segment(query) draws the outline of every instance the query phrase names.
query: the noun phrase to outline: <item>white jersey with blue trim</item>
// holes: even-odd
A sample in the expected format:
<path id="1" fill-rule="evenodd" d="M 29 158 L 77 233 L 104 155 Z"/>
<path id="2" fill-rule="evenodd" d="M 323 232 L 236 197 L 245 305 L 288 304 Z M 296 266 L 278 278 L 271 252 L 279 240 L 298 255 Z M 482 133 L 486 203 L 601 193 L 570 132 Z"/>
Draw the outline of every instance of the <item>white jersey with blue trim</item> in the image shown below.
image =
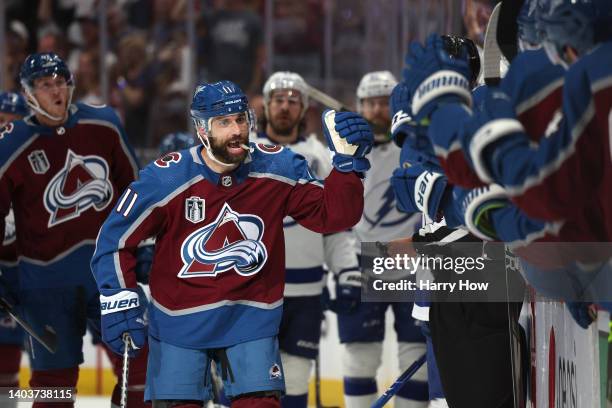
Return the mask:
<path id="1" fill-rule="evenodd" d="M 421 218 L 420 214 L 409 214 L 400 212 L 396 207 L 396 199 L 390 181 L 393 172 L 399 163 L 400 149 L 393 142 L 375 146 L 368 156 L 371 166 L 366 175 L 364 183 L 364 213 L 360 221 L 353 229 L 357 239 L 357 252 L 360 253 L 360 242 L 387 242 L 400 238 L 412 237 L 419 225 Z"/>
<path id="2" fill-rule="evenodd" d="M 326 267 L 336 273 L 348 269 L 357 269 L 357 259 L 354 252 L 355 239 L 353 233 L 349 231 L 332 234 L 319 234 L 311 231 L 298 224 L 292 217 L 286 216 L 283 221 L 285 240 L 285 251 L 286 273 L 284 296 L 289 297 L 316 296 L 320 295 L 325 285 Z M 323 180 L 332 170 L 330 151 L 315 135 L 314 133 L 304 138 L 299 138 L 297 142 L 287 146 L 291 150 L 306 158 L 311 172 L 316 178 Z M 255 142 L 262 143 L 271 143 L 270 139 L 263 133 L 259 133 Z"/>

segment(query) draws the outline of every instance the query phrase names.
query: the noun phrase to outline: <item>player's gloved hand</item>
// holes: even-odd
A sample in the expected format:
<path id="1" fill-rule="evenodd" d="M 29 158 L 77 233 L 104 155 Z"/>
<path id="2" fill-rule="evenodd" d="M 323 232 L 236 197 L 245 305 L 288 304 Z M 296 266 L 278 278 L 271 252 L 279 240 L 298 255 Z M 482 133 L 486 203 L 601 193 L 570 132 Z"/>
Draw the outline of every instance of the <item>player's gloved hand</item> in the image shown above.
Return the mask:
<path id="1" fill-rule="evenodd" d="M 510 204 L 506 193 L 503 188 L 498 185 L 495 184 L 469 190 L 458 187 L 453 188 L 454 200 L 458 203 L 465 225 L 472 234 L 483 240 L 490 241 L 499 240 L 499 236 L 496 230 L 493 219 L 493 214 L 496 210 L 504 208 Z"/>
<path id="2" fill-rule="evenodd" d="M 402 73 L 403 79 L 411 98 L 411 107 L 414 119 L 417 123 L 426 118 L 440 105 L 446 103 L 459 103 L 471 105 L 471 91 L 469 82 L 470 70 L 467 59 L 451 57 L 445 49 L 443 40 L 438 34 L 433 34 L 428 37 L 424 48 L 419 42 L 412 42 L 405 60 L 406 66 Z"/>
<path id="3" fill-rule="evenodd" d="M 518 141 L 525 141 L 524 129 L 521 123 L 517 120 L 513 105 L 509 97 L 500 90 L 488 89 L 481 107 L 464 126 L 460 136 L 464 152 L 479 178 L 485 183 L 489 184 L 497 182 L 504 185 L 495 172 L 494 164 L 497 153 Z"/>
<path id="4" fill-rule="evenodd" d="M 324 133 L 329 147 L 335 154 L 332 160 L 332 164 L 338 171 L 345 172 L 355 172 L 362 173 L 366 171 L 371 167 L 368 159 L 364 157 L 370 152 L 374 141 L 374 136 L 369 125 L 366 120 L 359 115 L 353 112 L 337 112 L 330 110 L 326 110 L 322 116 Z"/>
<path id="5" fill-rule="evenodd" d="M 332 311 L 338 314 L 350 314 L 356 310 L 361 300 L 361 295 L 362 277 L 360 271 L 356 270 L 349 270 L 338 273 L 336 284 L 336 299 L 331 303 L 330 308 Z"/>
<path id="6" fill-rule="evenodd" d="M 577 324 L 584 329 L 587 329 L 590 325 L 597 317 L 595 306 L 591 303 L 583 302 L 565 302 L 568 310 L 574 319 Z"/>
<path id="7" fill-rule="evenodd" d="M 395 86 L 390 97 L 390 108 L 393 116 L 391 128 L 392 137 L 395 142 L 402 150 L 402 156 L 409 155 L 411 161 L 422 163 L 427 167 L 430 163 L 437 167 L 437 160 L 434 153 L 433 147 L 427 134 L 429 122 L 427 118 L 418 123 L 413 119 L 412 115 L 410 95 L 406 86 L 403 82 Z M 407 160 L 401 157 L 400 162 Z"/>
<path id="8" fill-rule="evenodd" d="M 398 209 L 403 212 L 412 213 L 418 212 L 426 214 L 430 219 L 435 220 L 439 218 L 440 203 L 447 188 L 447 181 L 445 176 L 440 173 L 427 171 L 420 165 L 416 164 L 398 168 L 394 171 L 391 180 L 391 184 L 396 197 Z"/>
<path id="9" fill-rule="evenodd" d="M 124 349 L 123 334 L 129 333 L 133 343 L 129 353 L 130 357 L 135 357 L 140 349 L 144 346 L 147 334 L 147 324 L 145 316 L 145 308 L 139 296 L 144 296 L 141 287 L 137 289 L 100 289 L 102 339 L 116 354 L 123 354 Z"/>
<path id="10" fill-rule="evenodd" d="M 149 276 L 150 271 L 154 256 L 154 252 L 155 248 L 154 244 L 152 245 L 148 245 L 140 246 L 137 250 L 136 257 L 137 257 L 135 270 L 137 282 L 144 284 L 148 284 Z"/>

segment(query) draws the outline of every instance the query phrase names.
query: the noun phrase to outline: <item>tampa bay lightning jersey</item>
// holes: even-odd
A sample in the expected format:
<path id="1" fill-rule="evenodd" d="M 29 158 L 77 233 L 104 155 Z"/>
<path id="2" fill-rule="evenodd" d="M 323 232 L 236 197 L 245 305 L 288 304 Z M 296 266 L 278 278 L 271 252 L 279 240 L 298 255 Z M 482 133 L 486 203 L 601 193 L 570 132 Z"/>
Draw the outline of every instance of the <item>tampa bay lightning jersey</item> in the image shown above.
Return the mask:
<path id="1" fill-rule="evenodd" d="M 314 296 L 321 295 L 325 282 L 325 266 L 335 273 L 348 270 L 358 270 L 357 258 L 354 252 L 354 235 L 349 231 L 323 235 L 306 229 L 288 215 L 284 220 L 286 276 L 284 297 Z M 296 143 L 286 146 L 293 151 L 303 156 L 308 162 L 311 173 L 318 179 L 324 179 L 332 170 L 330 150 L 312 134 L 304 138 L 299 138 Z M 262 131 L 255 142 L 270 143 L 270 139 Z"/>
<path id="2" fill-rule="evenodd" d="M 360 221 L 353 229 L 357 239 L 357 250 L 360 254 L 360 242 L 387 242 L 399 238 L 405 238 L 413 235 L 420 223 L 421 217 L 418 213 L 408 214 L 398 211 L 394 192 L 390 181 L 393 171 L 398 167 L 400 159 L 400 149 L 393 143 L 377 144 L 368 156 L 371 166 L 366 175 L 364 183 L 364 212 Z"/>
<path id="3" fill-rule="evenodd" d="M 44 288 L 82 284 L 95 289 L 89 265 L 98 231 L 120 194 L 135 179 L 138 169 L 137 160 L 129 147 L 118 117 L 110 107 L 97 107 L 79 103 L 71 105 L 68 119 L 62 126 L 48 127 L 37 124 L 33 115 L 22 120 L 9 123 L 0 133 L 0 236 L 4 236 L 5 226 L 4 220 L 12 204 L 16 231 L 16 249 L 19 257 L 20 283 L 23 288 Z"/>
<path id="4" fill-rule="evenodd" d="M 202 146 L 168 154 L 152 163 L 140 172 L 140 178 L 126 189 L 100 231 L 92 266 L 99 288 L 136 287 L 135 269 L 137 244 L 149 237 L 156 237 L 155 253 L 149 276 L 149 284 L 152 299 L 149 307 L 149 334 L 173 345 L 191 348 L 224 347 L 277 334 L 282 312 L 285 272 L 283 219 L 288 215 L 304 226 L 319 233 L 332 233 L 346 230 L 358 221 L 363 209 L 363 184 L 355 173 L 343 173 L 333 170 L 325 180 L 325 186 L 311 174 L 304 158 L 283 147 L 251 143 L 251 152 L 235 171 L 221 174 L 213 172 L 202 157 Z"/>

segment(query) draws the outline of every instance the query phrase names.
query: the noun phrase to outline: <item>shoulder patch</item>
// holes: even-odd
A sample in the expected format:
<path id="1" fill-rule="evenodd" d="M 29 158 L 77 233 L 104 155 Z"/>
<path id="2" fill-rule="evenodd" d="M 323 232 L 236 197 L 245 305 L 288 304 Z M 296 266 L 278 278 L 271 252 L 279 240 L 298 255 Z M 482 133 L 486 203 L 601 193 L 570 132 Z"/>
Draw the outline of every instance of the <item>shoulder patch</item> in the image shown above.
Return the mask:
<path id="1" fill-rule="evenodd" d="M 263 153 L 270 154 L 277 154 L 281 152 L 284 148 L 283 146 L 270 144 L 256 143 L 255 145 L 257 149 Z"/>
<path id="2" fill-rule="evenodd" d="M 182 156 L 183 155 L 179 152 L 171 152 L 157 159 L 154 163 L 157 167 L 164 168 L 168 168 L 173 163 L 177 163 L 181 160 Z"/>
<path id="3" fill-rule="evenodd" d="M 7 136 L 13 131 L 15 127 L 13 123 L 11 122 L 10 122 L 4 126 L 0 131 L 0 140 Z"/>

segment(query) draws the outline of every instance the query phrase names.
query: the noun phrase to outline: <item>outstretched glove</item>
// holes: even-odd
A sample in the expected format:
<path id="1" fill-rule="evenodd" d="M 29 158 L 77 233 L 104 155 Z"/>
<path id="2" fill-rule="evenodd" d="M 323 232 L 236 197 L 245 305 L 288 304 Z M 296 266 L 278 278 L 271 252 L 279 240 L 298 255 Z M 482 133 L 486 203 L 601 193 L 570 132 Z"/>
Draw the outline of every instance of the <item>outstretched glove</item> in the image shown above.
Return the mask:
<path id="1" fill-rule="evenodd" d="M 356 310 L 361 300 L 362 277 L 360 271 L 356 270 L 347 270 L 339 273 L 336 282 L 336 298 L 330 305 L 330 309 L 337 314 L 350 314 Z"/>
<path id="2" fill-rule="evenodd" d="M 406 66 L 402 73 L 405 84 L 411 97 L 411 107 L 414 119 L 418 124 L 423 118 L 427 118 L 440 104 L 458 102 L 471 106 L 471 91 L 469 82 L 470 70 L 467 58 L 461 58 L 451 57 L 444 47 L 444 41 L 439 35 L 433 34 L 428 37 L 425 48 L 418 42 L 411 43 L 409 52 L 405 60 Z"/>
<path id="3" fill-rule="evenodd" d="M 332 161 L 333 166 L 339 171 L 344 172 L 356 172 L 361 173 L 367 171 L 370 167 L 370 163 L 365 157 L 371 150 L 374 140 L 374 136 L 367 121 L 359 115 L 353 112 L 336 112 L 332 110 L 326 110 L 322 116 L 324 133 L 329 147 L 335 154 Z"/>
<path id="4" fill-rule="evenodd" d="M 128 332 L 131 337 L 132 343 L 129 353 L 130 357 L 134 357 L 138 354 L 138 350 L 144 346 L 147 333 L 147 323 L 145 317 L 145 307 L 140 297 L 145 295 L 140 287 L 137 289 L 100 289 L 101 319 L 102 339 L 114 353 L 123 354 L 124 347 L 123 334 Z"/>

